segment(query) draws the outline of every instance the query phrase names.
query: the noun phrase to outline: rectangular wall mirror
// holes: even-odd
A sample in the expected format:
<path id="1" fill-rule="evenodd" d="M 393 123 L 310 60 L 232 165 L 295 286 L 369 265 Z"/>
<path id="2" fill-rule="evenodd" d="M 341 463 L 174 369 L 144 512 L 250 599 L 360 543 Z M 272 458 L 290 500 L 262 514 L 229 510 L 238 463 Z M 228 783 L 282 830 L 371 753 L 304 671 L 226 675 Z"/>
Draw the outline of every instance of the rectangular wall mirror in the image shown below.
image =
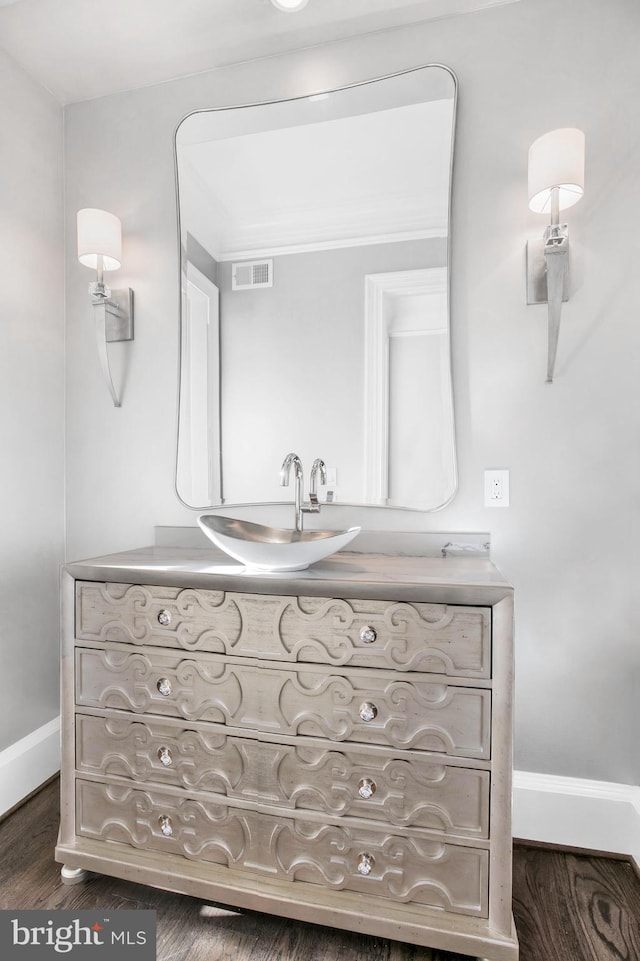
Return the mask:
<path id="1" fill-rule="evenodd" d="M 456 98 L 456 79 L 448 68 L 431 65 L 315 96 L 193 113 L 180 124 L 175 139 L 182 282 L 180 383 L 176 481 L 179 498 L 192 508 L 291 500 L 291 492 L 278 483 L 283 456 L 294 450 L 307 468 L 320 456 L 329 469 L 320 500 L 436 511 L 450 501 L 457 487 L 450 348 L 449 301 L 450 204 Z"/>

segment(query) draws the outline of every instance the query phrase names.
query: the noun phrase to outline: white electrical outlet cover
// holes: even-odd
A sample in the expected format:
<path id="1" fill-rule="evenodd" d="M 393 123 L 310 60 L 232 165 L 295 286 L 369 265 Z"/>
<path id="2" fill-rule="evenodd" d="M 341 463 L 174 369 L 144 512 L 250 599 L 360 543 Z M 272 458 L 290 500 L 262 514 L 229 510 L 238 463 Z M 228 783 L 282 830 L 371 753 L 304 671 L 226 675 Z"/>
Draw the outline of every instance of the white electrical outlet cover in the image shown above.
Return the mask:
<path id="1" fill-rule="evenodd" d="M 485 507 L 508 507 L 510 502 L 509 489 L 509 471 L 505 469 L 487 469 L 484 473 L 484 501 Z"/>

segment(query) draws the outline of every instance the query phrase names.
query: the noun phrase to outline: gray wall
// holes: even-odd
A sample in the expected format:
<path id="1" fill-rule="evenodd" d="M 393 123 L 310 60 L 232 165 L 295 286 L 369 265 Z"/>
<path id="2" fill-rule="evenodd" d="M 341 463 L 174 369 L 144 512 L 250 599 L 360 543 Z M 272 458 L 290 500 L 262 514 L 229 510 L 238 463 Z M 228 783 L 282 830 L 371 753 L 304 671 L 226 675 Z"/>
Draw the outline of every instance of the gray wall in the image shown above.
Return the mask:
<path id="1" fill-rule="evenodd" d="M 406 529 L 491 530 L 495 561 L 516 586 L 517 600 L 516 764 L 519 769 L 631 783 L 639 782 L 638 677 L 640 413 L 640 290 L 636 278 L 636 234 L 640 216 L 640 179 L 637 175 L 640 117 L 633 92 L 640 88 L 640 7 L 635 0 L 539 0 L 492 8 L 464 20 L 448 19 L 244 65 L 69 107 L 66 128 L 68 265 L 67 269 L 68 531 L 70 557 L 151 543 L 154 524 L 194 524 L 194 515 L 179 504 L 173 489 L 177 378 L 179 277 L 171 135 L 178 121 L 193 109 L 289 95 L 325 85 L 337 85 L 436 60 L 453 68 L 460 82 L 456 164 L 454 169 L 452 327 L 460 486 L 452 506 L 436 515 L 365 515 L 362 522 Z M 539 134 L 565 124 L 580 126 L 587 135 L 587 196 L 569 213 L 573 240 L 574 295 L 565 308 L 555 384 L 545 385 L 546 309 L 525 306 L 523 250 L 528 235 L 541 233 L 545 223 L 526 209 L 527 149 Z M 73 255 L 75 210 L 87 204 L 107 207 L 122 217 L 125 235 L 121 282 L 135 287 L 137 317 L 122 409 L 114 410 L 98 374 L 95 347 L 85 319 L 86 276 Z M 483 469 L 511 470 L 512 507 L 500 510 L 483 508 Z"/>
<path id="2" fill-rule="evenodd" d="M 2 653 L 2 696 L 0 704 L 0 751 L 58 715 L 59 616 L 58 611 L 58 568 L 63 559 L 64 515 L 63 511 L 64 427 L 63 201 L 62 152 L 63 122 L 61 107 L 0 51 L 0 328 L 3 334 L 0 355 L 0 444 L 2 451 L 0 478 L 1 527 L 0 542 L 0 649 Z"/>
<path id="3" fill-rule="evenodd" d="M 364 501 L 364 426 L 362 398 L 364 393 L 362 301 L 365 275 L 443 265 L 446 261 L 446 239 L 431 239 L 281 255 L 273 258 L 273 287 L 232 291 L 232 262 L 219 263 L 222 376 L 221 384 L 223 491 L 226 503 L 279 500 L 293 496 L 279 486 L 279 466 L 288 451 L 297 451 L 308 471 L 315 458 L 321 456 L 328 466 L 339 467 L 336 495 L 340 501 Z"/>

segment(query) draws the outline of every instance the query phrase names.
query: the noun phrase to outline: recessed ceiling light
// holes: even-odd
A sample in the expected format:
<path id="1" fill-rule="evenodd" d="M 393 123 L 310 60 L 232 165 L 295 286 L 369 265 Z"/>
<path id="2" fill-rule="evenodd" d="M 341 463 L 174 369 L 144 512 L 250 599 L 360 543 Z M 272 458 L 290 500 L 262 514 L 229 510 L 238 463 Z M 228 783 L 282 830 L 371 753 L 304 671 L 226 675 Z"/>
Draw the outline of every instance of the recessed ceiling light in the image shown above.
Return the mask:
<path id="1" fill-rule="evenodd" d="M 307 5 L 308 0 L 271 0 L 272 4 L 279 10 L 287 12 L 297 12 Z"/>

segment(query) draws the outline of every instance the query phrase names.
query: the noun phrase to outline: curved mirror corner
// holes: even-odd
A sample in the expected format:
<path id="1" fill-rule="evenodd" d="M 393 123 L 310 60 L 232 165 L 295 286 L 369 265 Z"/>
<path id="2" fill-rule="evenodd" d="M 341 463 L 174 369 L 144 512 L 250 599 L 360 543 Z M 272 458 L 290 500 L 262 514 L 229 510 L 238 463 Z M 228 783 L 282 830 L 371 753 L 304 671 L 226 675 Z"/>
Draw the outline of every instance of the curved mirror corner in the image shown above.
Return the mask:
<path id="1" fill-rule="evenodd" d="M 194 113 L 181 122 L 175 137 L 182 281 L 180 384 L 176 482 L 179 498 L 192 508 L 291 500 L 291 491 L 279 485 L 279 469 L 287 452 L 296 451 L 307 468 L 320 456 L 327 466 L 327 483 L 319 488 L 320 501 L 429 510 L 443 508 L 456 493 L 456 465 L 449 326 L 450 203 L 457 82 L 448 67 L 428 66 L 316 96 Z"/>

